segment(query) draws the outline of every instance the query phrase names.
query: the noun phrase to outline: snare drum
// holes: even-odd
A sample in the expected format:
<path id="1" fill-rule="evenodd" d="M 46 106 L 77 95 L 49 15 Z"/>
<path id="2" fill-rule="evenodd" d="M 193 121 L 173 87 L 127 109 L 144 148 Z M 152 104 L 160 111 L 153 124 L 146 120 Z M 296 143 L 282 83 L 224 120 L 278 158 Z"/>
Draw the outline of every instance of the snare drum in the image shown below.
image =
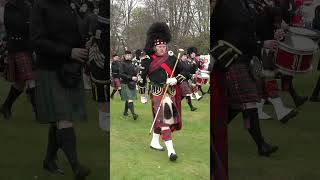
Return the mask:
<path id="1" fill-rule="evenodd" d="M 197 85 L 202 85 L 207 83 L 209 78 L 210 78 L 209 73 L 209 71 L 202 70 L 201 69 L 199 73 L 196 77 L 196 81 Z"/>
<path id="2" fill-rule="evenodd" d="M 276 52 L 275 58 L 275 63 L 277 67 L 278 67 L 280 72 L 285 73 L 283 74 L 293 75 L 297 73 L 304 73 L 309 72 L 312 68 L 312 63 L 313 55 L 317 48 L 317 44 L 315 42 L 308 38 L 301 36 L 286 36 L 286 38 L 284 42 L 280 42 L 278 50 Z"/>
<path id="3" fill-rule="evenodd" d="M 293 35 L 297 35 L 304 36 L 310 38 L 314 40 L 318 40 L 320 37 L 320 32 L 316 30 L 313 30 L 300 27 L 289 27 L 289 32 L 293 34 Z"/>

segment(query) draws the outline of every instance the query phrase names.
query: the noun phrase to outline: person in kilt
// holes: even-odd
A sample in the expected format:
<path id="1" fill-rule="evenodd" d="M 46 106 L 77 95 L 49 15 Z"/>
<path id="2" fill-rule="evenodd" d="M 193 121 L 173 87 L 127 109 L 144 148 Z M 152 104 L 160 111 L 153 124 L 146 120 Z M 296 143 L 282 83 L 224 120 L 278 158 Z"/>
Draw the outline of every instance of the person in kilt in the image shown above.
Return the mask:
<path id="1" fill-rule="evenodd" d="M 188 81 L 191 80 L 192 76 L 192 72 L 193 68 L 192 63 L 189 61 L 188 60 L 187 54 L 183 54 L 181 58 L 181 63 L 180 61 L 179 65 L 180 70 L 181 74 L 186 78 L 179 84 L 181 89 L 181 94 L 182 100 L 185 96 L 187 102 L 189 106 L 191 111 L 195 111 L 198 109 L 192 105 L 192 99 L 191 101 L 192 91 Z"/>
<path id="2" fill-rule="evenodd" d="M 124 61 L 121 63 L 120 72 L 119 77 L 120 75 L 121 81 L 121 100 L 125 102 L 125 106 L 123 115 L 128 117 L 128 108 L 131 112 L 134 120 L 136 120 L 138 117 L 134 110 L 134 105 L 133 101 L 138 99 L 137 98 L 137 94 L 136 83 L 138 79 L 137 74 L 138 76 L 138 71 L 136 67 L 132 63 L 132 55 L 131 51 L 125 51 L 124 57 Z"/>
<path id="3" fill-rule="evenodd" d="M 111 73 L 112 71 L 112 82 L 113 90 L 111 96 L 112 100 L 113 98 L 115 93 L 118 91 L 121 97 L 121 89 L 120 72 L 120 65 L 121 67 L 120 57 L 116 54 L 114 54 L 112 58 Z"/>
<path id="4" fill-rule="evenodd" d="M 85 121 L 87 117 L 85 105 L 85 96 L 81 70 L 84 63 L 88 56 L 88 51 L 85 47 L 85 42 L 81 36 L 80 31 L 80 18 L 76 10 L 71 8 L 75 6 L 71 1 L 57 0 L 39 0 L 34 3 L 31 15 L 31 23 L 30 27 L 32 44 L 37 55 L 36 88 L 36 100 L 38 107 L 38 122 L 43 123 L 50 124 L 49 128 L 47 150 L 43 164 L 43 168 L 48 171 L 55 174 L 63 174 L 63 172 L 57 165 L 55 161 L 57 155 L 57 151 L 60 149 L 64 152 L 73 171 L 75 180 L 84 180 L 90 174 L 90 170 L 79 162 L 76 144 L 76 135 L 74 127 L 75 121 Z"/>
<path id="5" fill-rule="evenodd" d="M 285 107 L 280 96 L 279 95 L 277 82 L 275 78 L 277 71 L 276 67 L 273 61 L 275 54 L 275 49 L 268 49 L 264 48 L 261 59 L 263 63 L 263 69 L 264 73 L 270 74 L 270 76 L 263 77 L 259 80 L 257 80 L 258 89 L 261 95 L 261 101 L 257 104 L 259 119 L 272 119 L 269 115 L 263 111 L 263 106 L 266 100 L 270 101 L 274 107 L 276 114 L 278 120 L 283 123 L 287 123 L 291 118 L 295 117 L 298 113 L 295 109 Z M 277 7 L 266 6 L 261 13 L 258 14 L 256 21 L 256 33 L 259 40 L 267 43 L 273 40 L 282 39 L 284 38 L 284 32 L 281 28 L 282 16 L 281 9 Z"/>
<path id="6" fill-rule="evenodd" d="M 254 21 L 255 17 L 254 10 L 250 8 L 249 3 L 245 0 L 240 0 L 234 1 L 226 0 L 224 1 L 219 1 L 213 14 L 212 20 L 213 22 L 213 36 L 211 36 L 212 48 L 211 54 L 215 59 L 215 65 L 212 76 L 215 85 L 211 84 L 212 88 L 211 94 L 212 96 L 211 102 L 213 102 L 212 107 L 213 128 L 215 135 L 216 150 L 221 159 L 227 160 L 227 135 L 226 124 L 231 122 L 235 118 L 239 112 L 242 112 L 243 118 L 245 122 L 245 126 L 256 145 L 260 156 L 269 156 L 277 151 L 279 147 L 268 144 L 265 140 L 260 129 L 260 125 L 256 103 L 261 100 L 258 94 L 256 82 L 249 70 L 249 64 L 253 56 L 259 56 L 262 47 L 269 48 L 275 48 L 275 42 L 271 41 L 267 43 L 260 43 L 255 35 Z M 233 51 L 228 50 L 229 48 Z"/>
<path id="7" fill-rule="evenodd" d="M 99 103 L 99 124 L 100 128 L 104 131 L 109 132 L 109 120 L 110 84 L 110 77 L 109 68 L 105 65 L 110 63 L 106 61 L 108 56 L 109 58 L 109 54 L 107 45 L 109 41 L 109 26 L 107 8 L 107 0 L 102 0 L 97 6 L 101 9 L 96 17 L 97 23 L 95 26 L 85 20 L 84 21 L 87 27 L 87 34 L 90 38 L 86 45 L 88 46 L 89 54 L 89 59 L 87 63 L 88 65 L 89 63 L 91 81 L 92 83 L 92 90 L 93 100 Z M 92 3 L 90 10 L 91 12 L 93 9 L 93 5 Z"/>
<path id="8" fill-rule="evenodd" d="M 198 51 L 196 47 L 189 47 L 187 50 L 187 55 L 188 53 L 189 60 L 193 65 L 193 74 L 195 74 L 199 67 L 199 62 L 198 64 L 195 58 L 196 58 L 196 53 L 197 55 Z M 198 101 L 202 99 L 203 97 L 199 95 L 199 94 L 198 90 L 199 92 L 198 86 L 195 79 L 193 78 L 191 79 L 192 85 L 191 85 L 193 93 Z"/>
<path id="9" fill-rule="evenodd" d="M 35 100 L 35 85 L 34 74 L 32 68 L 33 61 L 32 56 L 32 48 L 30 47 L 29 28 L 31 4 L 26 1 L 11 0 L 5 5 L 4 16 L 4 23 L 7 35 L 7 44 L 6 44 L 8 52 L 7 63 L 8 63 L 5 78 L 9 81 L 14 83 L 11 88 L 7 97 L 5 101 L 2 105 L 0 109 L 0 113 L 2 113 L 5 119 L 10 119 L 12 115 L 11 109 L 13 104 L 16 100 L 22 93 L 25 88 L 29 98 L 30 103 L 32 104 L 33 110 L 35 113 L 37 112 Z"/>
<path id="10" fill-rule="evenodd" d="M 154 124 L 153 125 L 153 136 L 150 145 L 151 149 L 163 151 L 164 149 L 159 142 L 160 134 L 165 144 L 170 161 L 175 161 L 178 157 L 173 146 L 172 136 L 172 132 L 180 130 L 182 126 L 181 113 L 181 96 L 180 87 L 177 83 L 181 83 L 185 78 L 179 71 L 179 62 L 172 52 L 167 50 L 168 44 L 171 39 L 171 35 L 170 30 L 166 23 L 162 22 L 155 22 L 148 28 L 146 42 L 144 50 L 147 55 L 141 60 L 143 69 L 141 75 L 142 81 L 139 82 L 140 92 L 144 92 L 147 84 L 147 76 L 149 79 L 150 97 L 152 108 Z M 175 72 L 173 70 L 176 63 L 178 63 Z M 165 94 L 166 85 L 168 89 Z"/>

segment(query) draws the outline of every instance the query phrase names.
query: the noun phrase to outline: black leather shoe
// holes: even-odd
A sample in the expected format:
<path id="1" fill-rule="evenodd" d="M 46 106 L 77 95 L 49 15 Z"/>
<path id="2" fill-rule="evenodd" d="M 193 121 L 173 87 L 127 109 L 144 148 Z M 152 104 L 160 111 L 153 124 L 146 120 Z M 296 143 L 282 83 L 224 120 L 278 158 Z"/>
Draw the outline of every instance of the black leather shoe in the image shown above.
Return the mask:
<path id="1" fill-rule="evenodd" d="M 54 161 L 50 161 L 50 162 L 45 160 L 44 162 L 43 160 L 43 168 L 47 171 L 53 174 L 57 174 L 64 175 L 64 173 L 62 169 L 60 169 Z"/>
<path id="2" fill-rule="evenodd" d="M 12 116 L 11 110 L 5 106 L 3 105 L 0 109 L 0 113 L 3 114 L 4 118 L 8 120 L 10 120 Z"/>
<path id="3" fill-rule="evenodd" d="M 128 116 L 128 112 L 124 112 L 123 115 L 124 116 Z"/>
<path id="4" fill-rule="evenodd" d="M 192 106 L 191 111 L 196 111 L 198 109 L 194 107 L 193 108 Z"/>
<path id="5" fill-rule="evenodd" d="M 304 104 L 308 99 L 308 97 L 307 96 L 301 97 L 300 96 L 294 99 L 294 104 L 295 102 L 296 107 L 298 107 Z"/>
<path id="6" fill-rule="evenodd" d="M 259 155 L 262 156 L 269 157 L 270 155 L 270 154 L 274 153 L 279 149 L 278 146 L 274 146 L 267 143 L 263 143 L 259 149 L 258 150 Z"/>
<path id="7" fill-rule="evenodd" d="M 75 175 L 75 180 L 85 180 L 87 176 L 89 176 L 91 173 L 91 171 L 87 168 L 83 166 L 78 166 L 80 167 L 76 170 Z"/>
<path id="8" fill-rule="evenodd" d="M 175 154 L 171 153 L 169 158 L 171 162 L 172 161 L 177 161 L 175 160 L 179 157 Z"/>
<path id="9" fill-rule="evenodd" d="M 136 120 L 138 119 L 138 115 L 137 114 L 133 114 L 133 119 Z"/>
<path id="10" fill-rule="evenodd" d="M 286 123 L 292 118 L 295 117 L 298 113 L 298 111 L 294 109 L 293 110 L 280 120 L 280 122 L 285 124 Z"/>

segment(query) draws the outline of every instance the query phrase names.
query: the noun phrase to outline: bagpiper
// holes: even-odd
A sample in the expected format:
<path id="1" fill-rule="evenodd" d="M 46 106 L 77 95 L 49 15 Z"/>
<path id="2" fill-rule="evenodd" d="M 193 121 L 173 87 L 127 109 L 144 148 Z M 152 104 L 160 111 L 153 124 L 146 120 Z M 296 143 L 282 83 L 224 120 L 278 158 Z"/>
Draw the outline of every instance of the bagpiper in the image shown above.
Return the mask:
<path id="1" fill-rule="evenodd" d="M 142 80 L 139 84 L 141 89 L 140 92 L 145 92 L 147 81 L 147 76 L 151 82 L 149 83 L 150 89 L 150 96 L 152 107 L 153 117 L 154 123 L 152 124 L 153 132 L 153 136 L 150 145 L 151 149 L 163 151 L 164 149 L 159 142 L 160 135 L 165 143 L 169 159 L 174 162 L 178 157 L 173 146 L 172 133 L 174 131 L 180 130 L 182 125 L 181 116 L 181 100 L 180 87 L 176 84 L 183 81 L 185 77 L 179 73 L 179 68 L 176 68 L 178 63 L 177 57 L 172 52 L 168 51 L 168 43 L 170 42 L 171 38 L 170 30 L 166 23 L 162 22 L 156 22 L 150 26 L 147 32 L 147 37 L 144 50 L 147 56 L 142 61 L 142 67 L 144 68 L 141 75 Z"/>

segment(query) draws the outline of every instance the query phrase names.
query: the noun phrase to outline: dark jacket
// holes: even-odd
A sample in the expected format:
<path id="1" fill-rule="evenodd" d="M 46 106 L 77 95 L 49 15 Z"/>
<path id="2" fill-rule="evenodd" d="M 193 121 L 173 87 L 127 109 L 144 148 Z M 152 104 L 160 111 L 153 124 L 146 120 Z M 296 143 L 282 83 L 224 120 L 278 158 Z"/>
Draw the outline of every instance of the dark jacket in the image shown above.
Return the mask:
<path id="1" fill-rule="evenodd" d="M 30 51 L 29 25 L 30 21 L 29 19 L 30 17 L 31 4 L 25 1 L 20 0 L 22 1 L 13 2 L 9 1 L 5 6 L 4 15 L 4 23 L 7 35 L 7 47 L 9 53 L 13 52 Z"/>
<path id="2" fill-rule="evenodd" d="M 269 40 L 273 40 L 274 38 L 274 30 L 276 29 L 273 24 L 272 18 L 265 13 L 258 15 L 257 19 L 256 20 L 256 32 L 257 38 L 261 40 L 262 41 Z"/>
<path id="3" fill-rule="evenodd" d="M 120 78 L 120 70 L 121 62 L 119 61 L 114 61 L 114 63 L 113 61 L 111 65 L 112 77 L 115 78 Z"/>
<path id="4" fill-rule="evenodd" d="M 186 81 L 190 79 L 191 79 L 192 75 L 190 75 L 195 73 L 193 73 L 194 67 L 193 69 L 193 64 L 187 60 L 183 61 L 180 61 L 179 63 L 179 67 L 178 65 L 180 73 L 180 74 L 184 76 L 187 79 L 185 79 Z"/>
<path id="5" fill-rule="evenodd" d="M 57 68 L 62 64 L 67 62 L 74 61 L 70 58 L 72 49 L 75 48 L 84 48 L 84 40 L 82 40 L 81 35 L 79 29 L 80 18 L 71 8 L 69 3 L 65 0 L 39 0 L 34 4 L 33 9 L 31 15 L 31 25 L 30 27 L 32 43 L 37 56 L 38 67 L 41 69 L 53 70 Z"/>
<path id="6" fill-rule="evenodd" d="M 211 42 L 214 42 L 218 40 L 224 40 L 232 44 L 242 51 L 244 55 L 251 56 L 255 55 L 259 56 L 262 46 L 262 44 L 256 39 L 255 32 L 254 19 L 256 15 L 254 10 L 250 8 L 246 0 L 226 0 L 220 1 L 217 5 L 211 19 L 213 23 L 211 23 L 212 27 L 211 36 Z"/>
<path id="7" fill-rule="evenodd" d="M 141 66 L 144 68 L 141 73 L 141 79 L 142 77 L 143 81 L 138 83 L 140 87 L 145 87 L 147 82 L 147 77 L 148 75 L 151 84 L 154 85 L 162 87 L 166 82 L 167 78 L 169 78 L 169 76 L 166 72 L 162 67 L 159 67 L 149 74 L 149 71 L 150 65 L 153 60 L 149 57 L 148 58 L 144 58 L 141 62 Z M 173 69 L 177 58 L 174 56 L 169 56 L 165 63 L 172 71 Z M 174 73 L 174 77 L 177 77 L 180 73 L 181 68 L 180 63 L 180 61 L 177 65 L 177 66 Z M 178 82 L 182 82 L 180 81 L 178 80 Z"/>
<path id="8" fill-rule="evenodd" d="M 131 82 L 135 82 L 132 79 L 132 77 L 137 76 L 137 70 L 130 60 L 123 60 L 125 61 L 121 62 L 120 72 L 119 74 L 122 81 L 121 81 L 123 84 L 127 84 Z"/>

